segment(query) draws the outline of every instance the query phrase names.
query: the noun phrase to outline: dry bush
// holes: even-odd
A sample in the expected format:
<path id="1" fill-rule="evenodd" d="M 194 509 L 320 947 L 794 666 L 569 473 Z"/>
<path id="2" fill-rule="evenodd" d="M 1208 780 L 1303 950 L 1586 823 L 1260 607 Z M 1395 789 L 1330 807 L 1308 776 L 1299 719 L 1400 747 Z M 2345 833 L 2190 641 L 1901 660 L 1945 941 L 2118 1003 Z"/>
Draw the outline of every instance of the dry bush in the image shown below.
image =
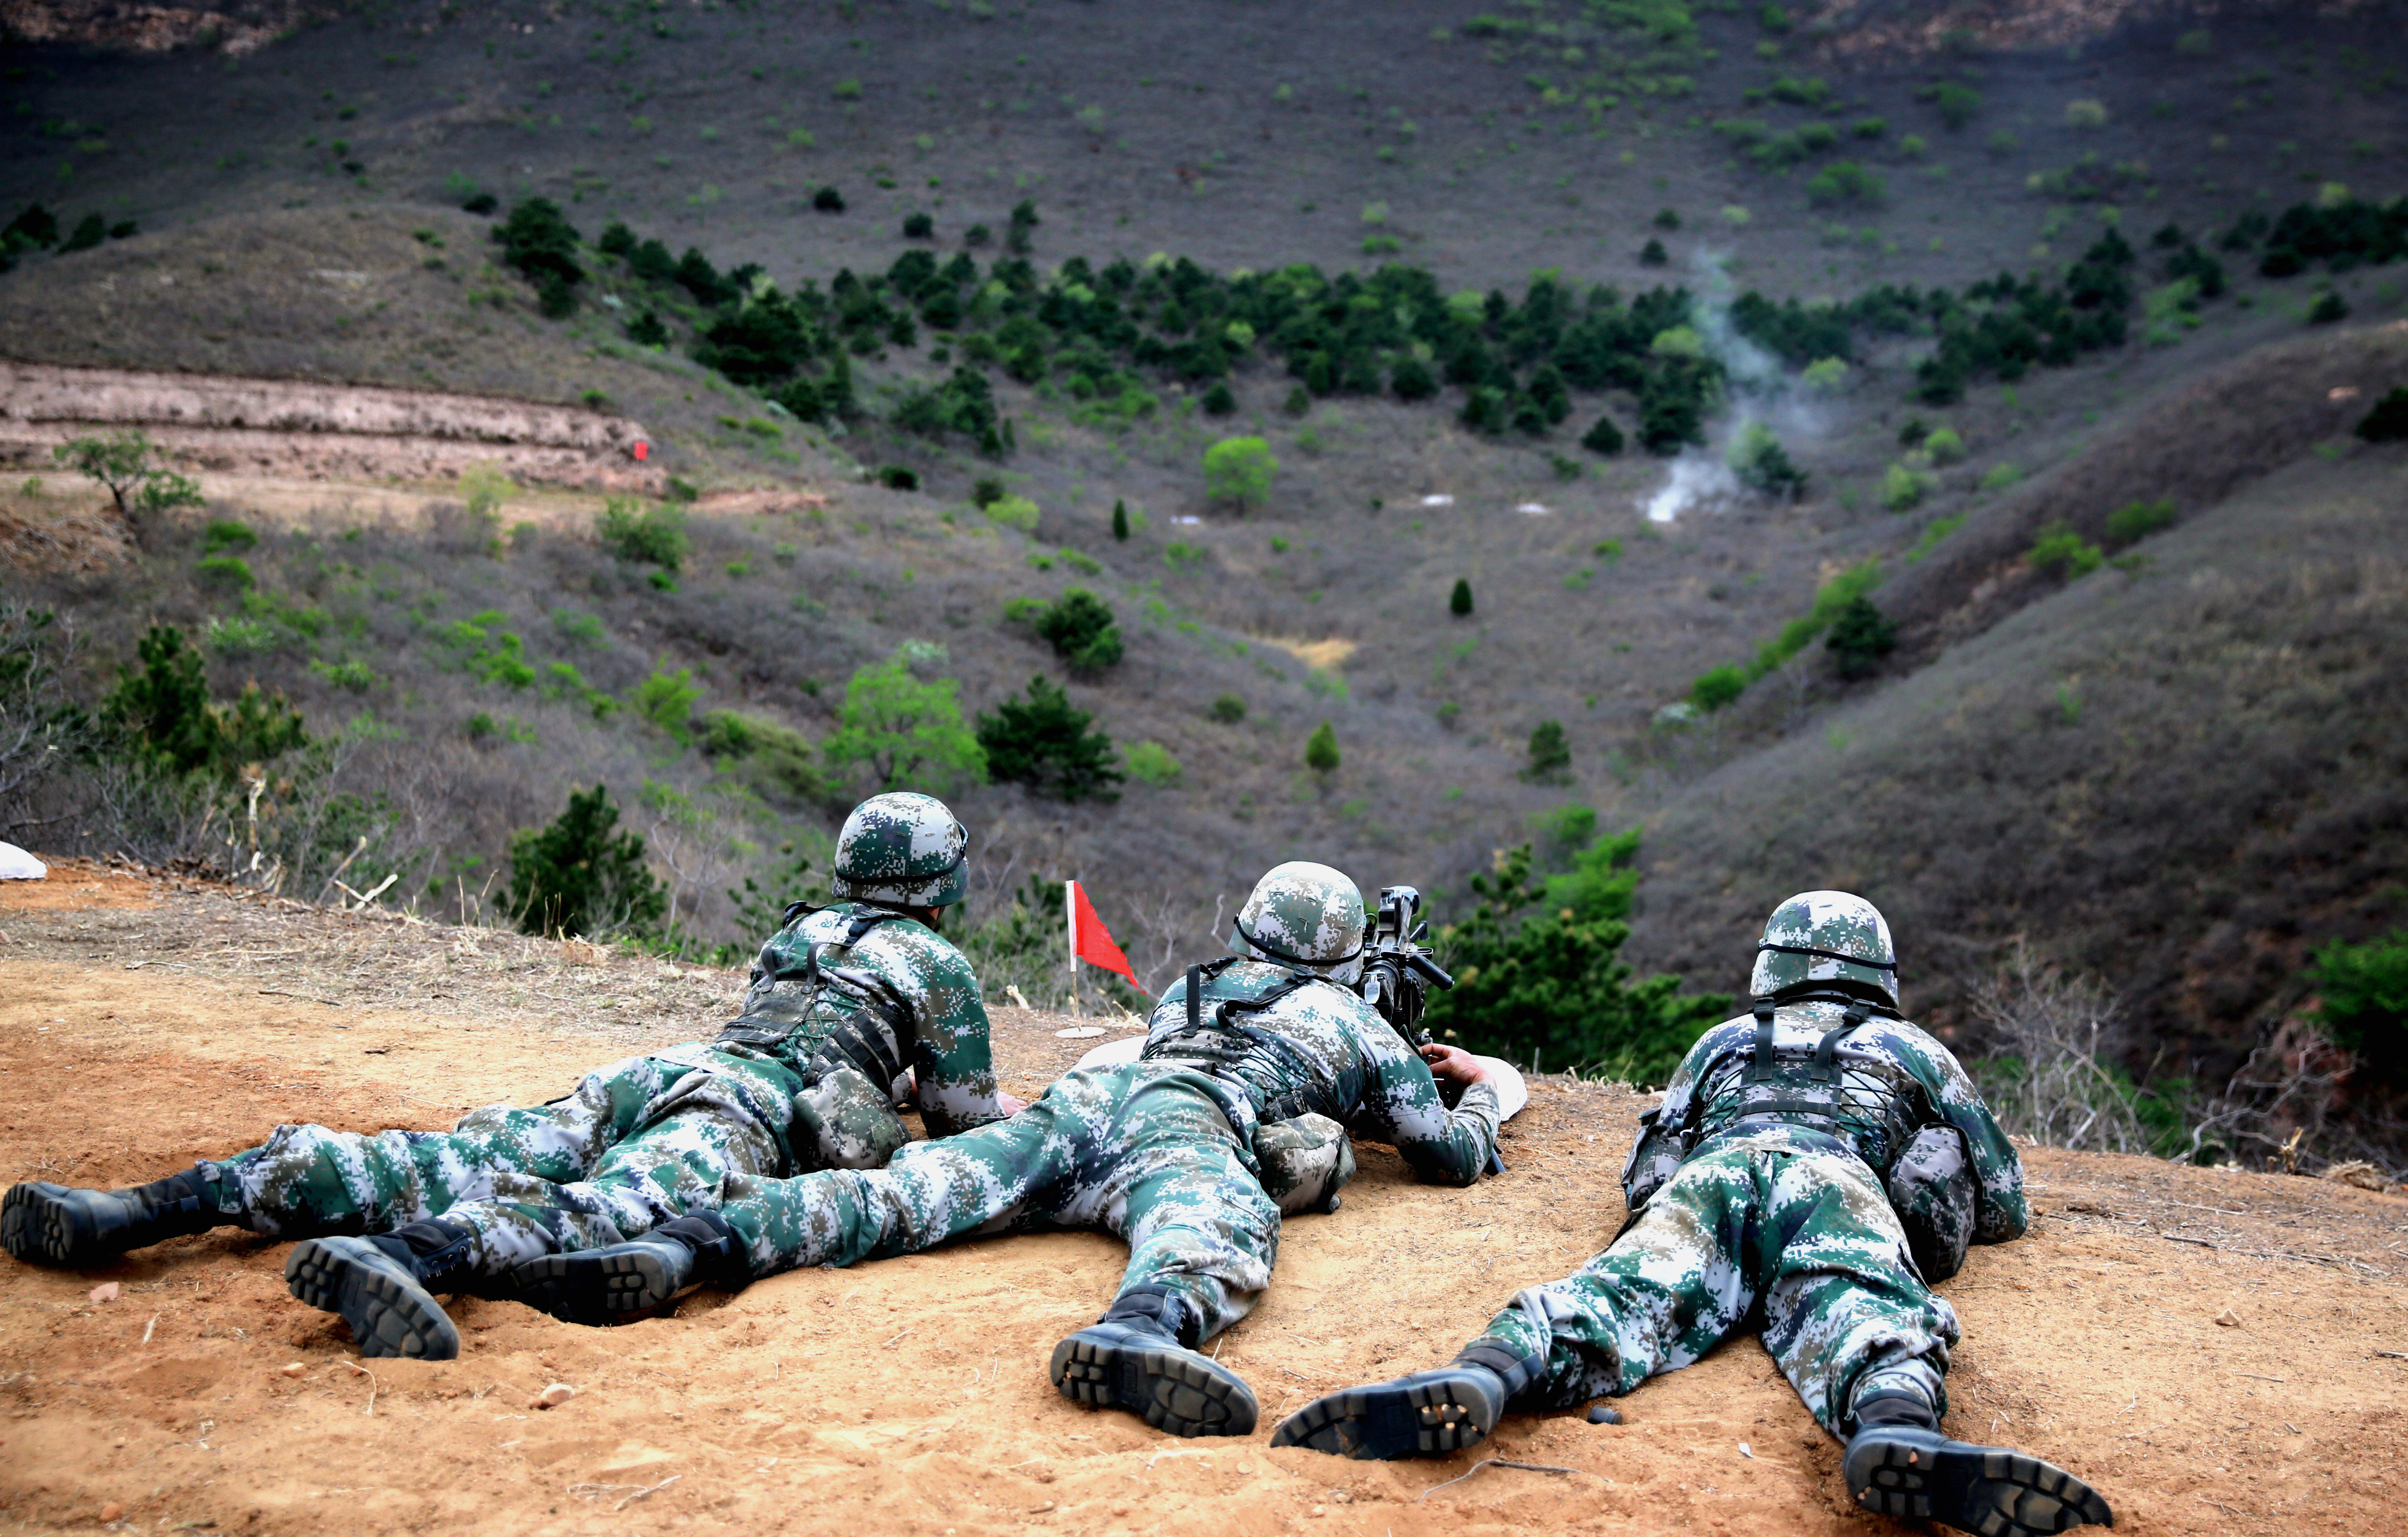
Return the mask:
<path id="1" fill-rule="evenodd" d="M 2100 980 L 2088 975 L 2070 976 L 2040 961 L 2019 937 L 2004 968 L 1973 989 L 1971 1010 L 1984 1027 L 1992 1051 L 1970 1067 L 1995 1115 L 2010 1134 L 2042 1145 L 2126 1153 L 2150 1153 L 2154 1138 L 2137 1111 L 2138 1091 L 2114 1061 L 2125 1034 L 2119 1003 Z"/>

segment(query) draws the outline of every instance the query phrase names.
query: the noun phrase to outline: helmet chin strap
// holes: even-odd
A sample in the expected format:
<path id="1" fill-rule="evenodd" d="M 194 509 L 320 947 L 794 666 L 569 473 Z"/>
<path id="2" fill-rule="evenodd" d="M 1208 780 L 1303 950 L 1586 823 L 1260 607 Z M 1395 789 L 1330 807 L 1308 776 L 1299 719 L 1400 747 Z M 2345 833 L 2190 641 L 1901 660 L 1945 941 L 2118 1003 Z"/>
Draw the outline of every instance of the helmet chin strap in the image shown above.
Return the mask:
<path id="1" fill-rule="evenodd" d="M 1324 959 L 1310 959 L 1294 955 L 1268 944 L 1248 930 L 1241 917 L 1233 920 L 1234 932 L 1250 947 L 1264 956 L 1290 966 L 1313 969 L 1340 966 L 1359 956 L 1362 952 L 1362 942 L 1358 940 L 1356 947 L 1342 955 Z"/>

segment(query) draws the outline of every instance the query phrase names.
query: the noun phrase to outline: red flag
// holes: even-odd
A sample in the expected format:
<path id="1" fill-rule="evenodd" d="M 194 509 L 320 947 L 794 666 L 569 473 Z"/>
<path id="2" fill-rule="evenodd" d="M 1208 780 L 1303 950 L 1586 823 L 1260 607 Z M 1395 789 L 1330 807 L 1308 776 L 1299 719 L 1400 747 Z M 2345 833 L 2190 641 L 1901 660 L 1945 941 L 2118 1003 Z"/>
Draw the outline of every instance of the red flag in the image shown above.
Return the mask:
<path id="1" fill-rule="evenodd" d="M 1074 956 L 1107 970 L 1115 972 L 1126 978 L 1132 987 L 1143 991 L 1125 956 L 1108 931 L 1079 882 L 1068 882 L 1070 936 Z"/>

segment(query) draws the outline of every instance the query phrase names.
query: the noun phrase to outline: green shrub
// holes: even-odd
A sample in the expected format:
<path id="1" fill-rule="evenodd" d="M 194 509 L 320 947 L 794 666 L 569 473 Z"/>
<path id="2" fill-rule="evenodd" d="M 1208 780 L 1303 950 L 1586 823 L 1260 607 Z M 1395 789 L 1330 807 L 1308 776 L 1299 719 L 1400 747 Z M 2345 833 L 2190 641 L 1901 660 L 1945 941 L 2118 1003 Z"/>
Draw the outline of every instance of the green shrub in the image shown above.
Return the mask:
<path id="1" fill-rule="evenodd" d="M 563 814 L 544 829 L 523 829 L 513 835 L 510 847 L 511 874 L 505 899 L 506 909 L 523 932 L 531 934 L 600 936 L 622 932 L 649 936 L 666 911 L 666 889 L 645 869 L 645 841 L 632 831 L 613 834 L 619 814 L 600 783 L 582 795 L 572 789 Z"/>
<path id="2" fill-rule="evenodd" d="M 1582 446 L 1601 456 L 1611 457 L 1619 454 L 1625 447 L 1624 435 L 1610 416 L 1601 416 L 1580 438 Z"/>
<path id="3" fill-rule="evenodd" d="M 2064 121 L 2069 127 L 2083 130 L 2091 130 L 2104 127 L 2110 115 L 2103 104 L 2095 100 L 2075 100 L 2068 103 L 2064 110 Z"/>
<path id="4" fill-rule="evenodd" d="M 879 470 L 876 477 L 880 484 L 891 490 L 903 491 L 917 491 L 920 486 L 920 478 L 917 472 L 909 467 L 898 465 L 887 465 Z"/>
<path id="5" fill-rule="evenodd" d="M 1475 611 L 1473 595 L 1468 578 L 1458 578 L 1451 592 L 1448 605 L 1449 612 L 1456 618 L 1468 617 Z"/>
<path id="6" fill-rule="evenodd" d="M 2059 520 L 2043 527 L 2025 558 L 2033 568 L 2071 580 L 2086 576 L 2104 564 L 2104 554 L 2099 546 L 2084 539 L 2067 524 Z"/>
<path id="7" fill-rule="evenodd" d="M 256 578 L 247 561 L 236 555 L 211 555 L 199 560 L 196 569 L 200 577 L 212 585 L 236 591 L 248 591 L 256 586 Z"/>
<path id="8" fill-rule="evenodd" d="M 826 793 L 827 785 L 813 761 L 811 746 L 801 734 L 774 721 L 729 711 L 712 711 L 695 719 L 695 745 L 723 772 L 749 786 L 774 803 L 792 808 L 812 802 Z"/>
<path id="9" fill-rule="evenodd" d="M 1250 436 L 1226 438 L 1207 448 L 1203 459 L 1208 495 L 1214 499 L 1231 504 L 1241 510 L 1265 498 L 1280 464 L 1263 438 Z"/>
<path id="10" fill-rule="evenodd" d="M 1670 257 L 1667 249 L 1659 238 L 1650 237 L 1642 247 L 1638 259 L 1642 266 L 1660 267 L 1669 265 Z"/>
<path id="11" fill-rule="evenodd" d="M 985 506 L 984 510 L 991 520 L 1026 534 L 1034 534 L 1040 516 L 1039 505 L 1026 497 L 1015 495 L 1004 495 Z"/>
<path id="12" fill-rule="evenodd" d="M 1954 464 L 1964 457 L 1966 450 L 1963 438 L 1955 429 L 1943 426 L 1929 432 L 1921 446 L 1936 465 Z"/>
<path id="13" fill-rule="evenodd" d="M 1562 724 L 1545 719 L 1533 727 L 1527 745 L 1527 762 L 1520 777 L 1531 783 L 1560 783 L 1570 778 L 1570 754 Z"/>
<path id="14" fill-rule="evenodd" d="M 335 686 L 355 693 L 366 693 L 380 681 L 377 673 L 365 663 L 355 660 L 339 663 L 313 660 L 309 665 L 309 670 Z"/>
<path id="15" fill-rule="evenodd" d="M 1309 737 L 1304 753 L 1304 761 L 1309 769 L 1324 775 L 1333 772 L 1340 766 L 1341 756 L 1331 722 L 1325 719 Z"/>
<path id="16" fill-rule="evenodd" d="M 1844 389 L 1848 372 L 1848 364 L 1839 356 L 1828 356 L 1815 359 L 1801 371 L 1800 383 L 1811 395 L 1837 395 Z"/>
<path id="17" fill-rule="evenodd" d="M 996 715 L 979 715 L 975 734 L 989 774 L 996 781 L 1025 783 L 1036 792 L 1068 801 L 1117 799 L 1113 787 L 1126 778 L 1114 765 L 1111 740 L 1101 732 L 1089 730 L 1094 716 L 1070 706 L 1064 690 L 1039 675 L 1030 678 L 1025 699 L 1008 697 L 998 704 Z"/>
<path id="18" fill-rule="evenodd" d="M 2408 441 L 2408 386 L 2394 387 L 2379 400 L 2354 430 L 2357 436 L 2371 442 Z"/>
<path id="19" fill-rule="evenodd" d="M 913 788 L 942 795 L 959 779 L 978 783 L 986 777 L 985 754 L 961 715 L 956 699 L 958 684 L 953 678 L 923 682 L 911 672 L 910 657 L 900 649 L 885 662 L 864 666 L 853 672 L 838 712 L 838 729 L 822 743 L 822 755 L 831 769 L 840 771 L 856 765 L 867 767 L 882 789 Z"/>
<path id="20" fill-rule="evenodd" d="M 691 668 L 679 668 L 674 674 L 657 667 L 649 678 L 636 686 L 627 702 L 636 713 L 653 724 L 682 745 L 693 740 L 693 707 L 706 690 L 693 682 Z"/>
<path id="21" fill-rule="evenodd" d="M 1927 527 L 1914 546 L 1906 553 L 1903 558 L 1906 564 L 1916 564 L 1942 540 L 1967 521 L 1967 515 L 1962 513 L 1936 520 Z"/>
<path id="22" fill-rule="evenodd" d="M 903 222 L 901 231 L 903 237 L 909 239 L 923 239 L 933 238 L 935 233 L 932 216 L 925 212 L 915 212 L 906 216 Z"/>
<path id="23" fill-rule="evenodd" d="M 1215 381 L 1201 398 L 1201 408 L 1210 416 L 1226 416 L 1235 413 L 1238 402 L 1226 381 Z"/>
<path id="24" fill-rule="evenodd" d="M 1100 671 L 1116 664 L 1124 655 L 1124 643 L 1112 610 L 1096 594 L 1084 588 L 1069 588 L 1033 618 L 1032 628 L 1073 668 L 1086 672 Z"/>
<path id="25" fill-rule="evenodd" d="M 2408 930 L 2396 930 L 2359 945 L 2335 939 L 2312 954 L 2307 974 L 2321 994 L 2315 1017 L 2333 1043 L 2356 1055 L 2371 1076 L 2387 1085 L 2408 1080 Z"/>
<path id="26" fill-rule="evenodd" d="M 1984 100 L 1980 93 L 1957 82 L 1946 81 L 1921 88 L 1915 93 L 1917 97 L 1933 105 L 1946 126 L 1953 131 L 1963 129 L 1980 109 Z"/>
<path id="27" fill-rule="evenodd" d="M 2155 501 L 2134 501 L 2110 513 L 2105 521 L 2104 530 L 2108 543 L 2118 545 L 2130 544 L 2173 523 L 2176 516 L 2174 503 L 2171 498 L 2161 498 Z"/>
<path id="28" fill-rule="evenodd" d="M 1855 162 L 1842 160 L 1823 167 L 1805 186 L 1809 198 L 1815 206 L 1850 205 L 1874 206 L 1885 201 L 1885 186 L 1878 176 Z"/>
<path id="29" fill-rule="evenodd" d="M 1780 499 L 1794 500 L 1802 494 L 1808 478 L 1789 458 L 1781 443 L 1760 420 L 1748 422 L 1734 442 L 1729 456 L 1732 468 L 1742 482 L 1763 494 Z"/>
<path id="30" fill-rule="evenodd" d="M 1993 493 L 2008 489 L 2019 482 L 2023 475 L 2018 466 L 2011 462 L 2002 462 L 1992 467 L 1983 474 L 1978 484 L 1981 491 Z"/>
<path id="31" fill-rule="evenodd" d="M 595 529 L 598 543 L 617 558 L 630 562 L 651 564 L 671 573 L 680 570 L 688 553 L 687 516 L 681 507 L 664 503 L 647 509 L 638 498 L 609 498 L 603 510 L 596 515 Z"/>
<path id="32" fill-rule="evenodd" d="M 1111 535 L 1116 541 L 1125 541 L 1130 537 L 1131 529 L 1125 500 L 1116 497 L 1113 509 L 1111 524 Z"/>
<path id="33" fill-rule="evenodd" d="M 1908 510 L 1920 504 L 1937 485 L 1937 478 L 1927 472 L 1902 463 L 1892 463 L 1885 473 L 1880 494 L 1885 506 L 1893 512 Z"/>
<path id="34" fill-rule="evenodd" d="M 1898 625 L 1866 596 L 1860 596 L 1852 598 L 1834 619 L 1825 644 L 1835 659 L 1840 676 L 1853 681 L 1870 675 L 1883 656 L 1896 649 Z"/>
<path id="35" fill-rule="evenodd" d="M 204 555 L 246 552 L 255 547 L 258 541 L 257 534 L 248 525 L 238 521 L 218 520 L 208 524 L 203 536 L 202 552 Z"/>
<path id="36" fill-rule="evenodd" d="M 1215 698 L 1211 707 L 1211 715 L 1221 723 L 1234 725 L 1243 721 L 1247 713 L 1247 705 L 1243 698 L 1233 693 L 1225 692 Z"/>
<path id="37" fill-rule="evenodd" d="M 1661 1085 L 1700 1032 L 1728 1013 L 1731 999 L 1723 996 L 1678 997 L 1679 980 L 1663 975 L 1634 984 L 1618 953 L 1629 931 L 1626 916 L 1638 839 L 1601 834 L 1594 850 L 1581 855 L 1573 874 L 1541 882 L 1532 876 L 1532 850 L 1527 843 L 1507 855 L 1496 873 L 1473 877 L 1474 912 L 1464 921 L 1437 927 L 1439 956 L 1457 979 L 1455 990 L 1432 994 L 1426 1023 L 1441 1040 L 1515 1061 L 1531 1070 L 1592 1072 L 1622 1081 Z"/>
<path id="38" fill-rule="evenodd" d="M 210 702 L 201 653 L 188 645 L 180 629 L 152 625 L 137 644 L 139 670 L 121 666 L 117 682 L 100 705 L 101 721 L 122 738 L 130 757 L 173 775 L 208 774 L 230 782 L 245 764 L 266 762 L 309 745 L 300 715 L 280 695 L 264 696 L 255 682 L 248 685 L 231 707 Z"/>
<path id="39" fill-rule="evenodd" d="M 1182 774 L 1182 766 L 1168 750 L 1157 742 L 1148 740 L 1136 743 L 1125 752 L 1125 761 L 1128 773 L 1140 782 L 1154 786 L 1165 786 L 1177 783 Z"/>
<path id="40" fill-rule="evenodd" d="M 1744 691 L 1748 682 L 1745 672 L 1737 665 L 1726 665 L 1709 670 L 1694 679 L 1688 701 L 1702 712 L 1717 711 L 1736 701 Z"/>
<path id="41" fill-rule="evenodd" d="M 2347 317 L 2350 312 L 2348 305 L 2338 291 L 2329 290 L 2320 295 L 2310 308 L 2306 317 L 2309 323 L 2317 324 L 2336 323 Z"/>

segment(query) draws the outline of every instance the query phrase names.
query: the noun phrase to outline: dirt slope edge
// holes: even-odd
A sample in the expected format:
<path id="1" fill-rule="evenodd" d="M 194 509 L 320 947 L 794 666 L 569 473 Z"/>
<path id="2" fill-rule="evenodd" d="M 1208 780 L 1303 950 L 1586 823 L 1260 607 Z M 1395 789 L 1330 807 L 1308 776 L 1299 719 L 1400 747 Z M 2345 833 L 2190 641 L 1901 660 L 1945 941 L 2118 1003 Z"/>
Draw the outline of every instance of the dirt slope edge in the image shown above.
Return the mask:
<path id="1" fill-rule="evenodd" d="M 179 463 L 219 470 L 303 478 L 388 477 L 420 480 L 455 475 L 473 462 L 494 462 L 520 478 L 610 488 L 655 488 L 661 475 L 634 459 L 635 446 L 649 438 L 642 424 L 627 418 L 535 402 L 378 387 L 248 378 L 68 367 L 0 360 L 0 463 L 46 464 L 54 446 L 79 436 L 135 428 L 144 431 Z"/>

